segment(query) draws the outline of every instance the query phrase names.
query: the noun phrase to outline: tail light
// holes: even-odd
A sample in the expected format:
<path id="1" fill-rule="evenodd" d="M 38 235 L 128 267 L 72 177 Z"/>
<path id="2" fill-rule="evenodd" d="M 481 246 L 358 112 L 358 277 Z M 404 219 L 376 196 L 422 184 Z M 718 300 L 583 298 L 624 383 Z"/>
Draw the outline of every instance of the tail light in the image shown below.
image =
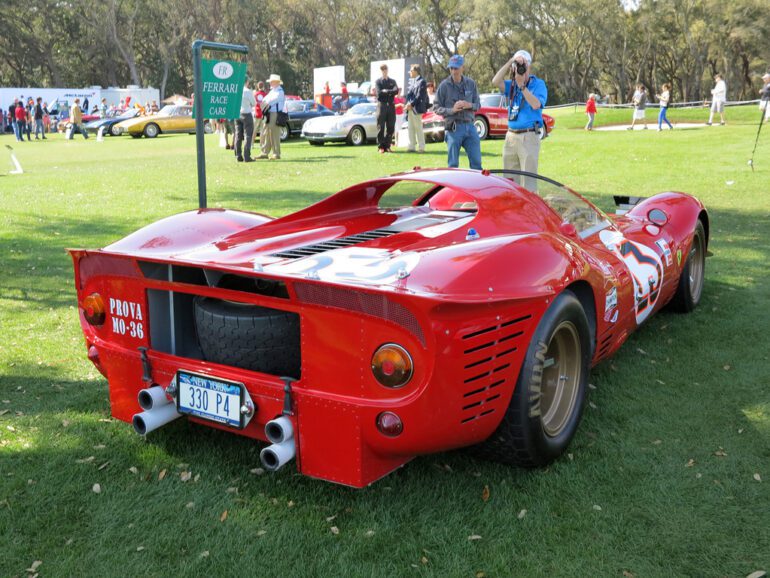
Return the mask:
<path id="1" fill-rule="evenodd" d="M 101 326 L 105 320 L 105 308 L 103 298 L 97 293 L 92 293 L 83 300 L 82 307 L 86 321 L 91 325 L 96 326 Z"/>
<path id="2" fill-rule="evenodd" d="M 374 354 L 372 360 L 372 371 L 377 381 L 385 387 L 394 388 L 398 388 L 407 384 L 411 378 L 413 373 L 413 362 L 408 352 L 402 346 L 395 344 L 384 344 Z"/>
<path id="3" fill-rule="evenodd" d="M 401 418 L 396 414 L 390 411 L 386 411 L 379 414 L 376 421 L 377 429 L 384 435 L 390 437 L 395 437 L 399 435 L 403 432 L 403 424 Z"/>

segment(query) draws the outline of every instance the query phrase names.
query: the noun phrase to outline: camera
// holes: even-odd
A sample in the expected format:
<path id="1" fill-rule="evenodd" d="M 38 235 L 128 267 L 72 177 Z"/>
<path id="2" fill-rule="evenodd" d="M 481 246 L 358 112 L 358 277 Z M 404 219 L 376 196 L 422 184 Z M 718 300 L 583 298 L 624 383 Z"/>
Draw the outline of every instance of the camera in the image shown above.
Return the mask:
<path id="1" fill-rule="evenodd" d="M 522 75 L 524 75 L 527 71 L 527 67 L 526 63 L 522 62 L 515 61 L 513 66 L 517 74 Z"/>

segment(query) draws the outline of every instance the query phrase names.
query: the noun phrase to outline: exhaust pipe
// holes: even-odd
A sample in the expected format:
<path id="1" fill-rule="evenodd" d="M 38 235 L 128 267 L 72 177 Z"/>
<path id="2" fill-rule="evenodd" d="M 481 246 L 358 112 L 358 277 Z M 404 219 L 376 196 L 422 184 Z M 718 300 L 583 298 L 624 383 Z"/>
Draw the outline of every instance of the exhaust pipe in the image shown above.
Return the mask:
<path id="1" fill-rule="evenodd" d="M 269 471 L 276 471 L 294 458 L 296 451 L 294 438 L 292 437 L 281 443 L 275 443 L 263 449 L 260 453 L 260 459 L 264 468 Z"/>
<path id="2" fill-rule="evenodd" d="M 293 425 L 290 419 L 286 416 L 282 416 L 278 418 L 270 421 L 265 426 L 265 434 L 269 441 L 275 444 L 280 444 L 292 438 L 294 434 Z"/>
<path id="3" fill-rule="evenodd" d="M 134 415 L 132 421 L 135 431 L 140 435 L 145 435 L 181 416 L 177 411 L 174 404 L 167 403 L 167 404 Z"/>
<path id="4" fill-rule="evenodd" d="M 165 390 L 160 386 L 152 386 L 152 387 L 140 390 L 138 394 L 138 402 L 141 408 L 147 411 L 158 409 L 163 406 L 170 403 L 170 401 L 166 395 Z"/>

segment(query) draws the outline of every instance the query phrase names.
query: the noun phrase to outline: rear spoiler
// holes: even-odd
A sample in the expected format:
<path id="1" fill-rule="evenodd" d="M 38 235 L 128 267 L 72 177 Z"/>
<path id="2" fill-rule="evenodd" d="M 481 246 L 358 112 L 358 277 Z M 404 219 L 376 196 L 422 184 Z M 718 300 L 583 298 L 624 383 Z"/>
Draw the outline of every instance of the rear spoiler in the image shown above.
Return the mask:
<path id="1" fill-rule="evenodd" d="M 622 215 L 626 213 L 642 201 L 646 199 L 646 197 L 632 196 L 628 196 L 612 195 L 616 206 L 617 207 L 616 212 L 617 215 Z"/>

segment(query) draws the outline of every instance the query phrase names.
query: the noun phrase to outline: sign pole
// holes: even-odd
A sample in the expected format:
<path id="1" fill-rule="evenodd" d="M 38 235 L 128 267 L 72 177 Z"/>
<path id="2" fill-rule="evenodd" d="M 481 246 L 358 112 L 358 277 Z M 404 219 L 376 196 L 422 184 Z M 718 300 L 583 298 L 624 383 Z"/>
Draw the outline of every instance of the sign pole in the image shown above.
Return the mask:
<path id="1" fill-rule="evenodd" d="M 205 142 L 203 92 L 203 82 L 201 60 L 201 53 L 203 49 L 225 52 L 233 52 L 243 54 L 248 54 L 248 46 L 213 42 L 202 40 L 195 40 L 192 46 L 192 53 L 194 80 L 194 97 L 193 107 L 195 119 L 196 133 L 197 166 L 198 184 L 199 208 L 203 209 L 207 207 L 206 175 L 205 164 Z M 236 95 L 240 102 L 241 95 Z"/>

